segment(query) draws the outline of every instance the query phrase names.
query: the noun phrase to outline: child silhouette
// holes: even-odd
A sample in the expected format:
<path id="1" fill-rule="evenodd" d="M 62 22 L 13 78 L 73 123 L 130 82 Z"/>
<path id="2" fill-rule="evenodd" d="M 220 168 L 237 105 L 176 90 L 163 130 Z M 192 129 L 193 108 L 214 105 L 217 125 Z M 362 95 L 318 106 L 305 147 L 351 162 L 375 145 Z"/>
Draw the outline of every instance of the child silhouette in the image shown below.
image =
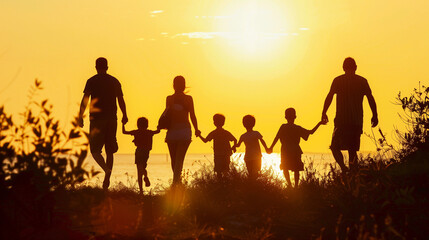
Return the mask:
<path id="1" fill-rule="evenodd" d="M 125 124 L 122 125 L 122 130 L 123 134 L 133 135 L 134 139 L 133 141 L 136 146 L 135 157 L 135 163 L 137 166 L 137 170 L 139 189 L 140 194 L 143 194 L 142 179 L 144 175 L 145 186 L 148 187 L 150 186 L 150 182 L 148 176 L 146 168 L 147 166 L 147 162 L 149 157 L 149 153 L 152 148 L 153 135 L 160 132 L 159 128 L 157 131 L 148 130 L 148 118 L 142 117 L 137 120 L 137 124 L 138 130 L 126 131 L 125 128 Z"/>
<path id="2" fill-rule="evenodd" d="M 262 155 L 260 146 L 259 141 L 263 145 L 266 151 L 268 151 L 266 144 L 262 136 L 258 131 L 254 131 L 253 129 L 256 121 L 253 115 L 247 115 L 243 117 L 243 125 L 247 130 L 240 138 L 238 142 L 235 147 L 239 147 L 243 141 L 246 147 L 244 159 L 250 178 L 256 178 L 261 170 L 261 161 Z"/>
<path id="3" fill-rule="evenodd" d="M 237 139 L 228 131 L 223 128 L 225 121 L 225 116 L 221 114 L 215 114 L 213 117 L 213 122 L 216 127 L 216 129 L 209 133 L 205 139 L 201 134 L 198 135 L 204 143 L 208 142 L 213 140 L 214 162 L 214 170 L 218 177 L 222 177 L 223 174 L 229 170 L 230 158 L 232 154 L 235 150 L 234 146 L 236 145 Z M 234 142 L 233 147 L 231 147 L 230 142 Z"/>
<path id="4" fill-rule="evenodd" d="M 307 140 L 310 134 L 313 134 L 318 128 L 321 124 L 325 124 L 324 122 L 320 122 L 311 130 L 304 129 L 300 126 L 295 124 L 294 122 L 296 118 L 296 112 L 294 108 L 288 108 L 285 112 L 285 117 L 287 121 L 287 124 L 282 124 L 271 146 L 268 150 L 270 154 L 271 153 L 275 145 L 280 138 L 281 145 L 281 162 L 280 169 L 282 169 L 286 180 L 288 184 L 288 186 L 292 186 L 291 179 L 290 180 L 289 170 L 294 171 L 295 187 L 297 187 L 299 182 L 299 171 L 303 171 L 303 163 L 301 159 L 302 151 L 299 144 L 301 138 Z"/>

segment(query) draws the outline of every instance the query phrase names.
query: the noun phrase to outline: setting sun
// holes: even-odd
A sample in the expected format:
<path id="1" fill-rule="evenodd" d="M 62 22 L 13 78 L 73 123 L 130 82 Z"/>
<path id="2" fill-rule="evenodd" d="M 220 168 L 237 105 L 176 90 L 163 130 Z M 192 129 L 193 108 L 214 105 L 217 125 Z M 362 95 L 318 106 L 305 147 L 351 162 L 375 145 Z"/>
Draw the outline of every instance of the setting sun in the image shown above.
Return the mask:
<path id="1" fill-rule="evenodd" d="M 219 27 L 228 34 L 227 37 L 230 41 L 234 43 L 234 47 L 238 48 L 244 52 L 256 54 L 255 53 L 265 52 L 270 48 L 275 47 L 280 44 L 277 40 L 293 34 L 286 31 L 291 29 L 284 17 L 276 7 L 268 2 L 254 2 L 250 1 L 242 4 L 225 17 Z"/>

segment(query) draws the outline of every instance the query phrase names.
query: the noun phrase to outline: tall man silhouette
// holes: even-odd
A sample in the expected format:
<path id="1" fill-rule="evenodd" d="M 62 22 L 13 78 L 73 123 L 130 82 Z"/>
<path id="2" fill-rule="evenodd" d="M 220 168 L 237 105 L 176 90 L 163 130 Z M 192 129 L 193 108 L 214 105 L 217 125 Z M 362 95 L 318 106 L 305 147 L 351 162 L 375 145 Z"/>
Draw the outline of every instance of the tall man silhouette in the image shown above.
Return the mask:
<path id="1" fill-rule="evenodd" d="M 349 164 L 350 168 L 354 168 L 357 163 L 357 152 L 360 147 L 360 137 L 362 133 L 363 123 L 363 97 L 366 96 L 373 115 L 371 121 L 373 127 L 377 126 L 378 122 L 378 115 L 375 101 L 368 83 L 366 79 L 360 76 L 355 74 L 357 67 L 355 60 L 349 57 L 343 61 L 343 69 L 346 73 L 335 78 L 332 83 L 331 88 L 325 100 L 322 115 L 322 121 L 328 122 L 328 118 L 326 113 L 332 101 L 334 94 L 337 94 L 336 109 L 336 116 L 334 120 L 335 125 L 330 148 L 336 161 L 340 166 L 343 172 L 348 170 L 345 165 L 343 156 L 340 150 L 347 150 L 349 154 Z"/>
<path id="2" fill-rule="evenodd" d="M 103 183 L 103 187 L 106 191 L 109 186 L 113 164 L 113 154 L 118 151 L 118 146 L 116 138 L 117 124 L 117 110 L 116 99 L 123 114 L 122 123 L 128 122 L 126 107 L 123 96 L 121 85 L 117 79 L 107 73 L 108 66 L 106 58 L 99 57 L 96 61 L 96 66 L 97 74 L 87 80 L 83 97 L 81 102 L 78 123 L 83 128 L 83 116 L 90 98 L 90 132 L 89 136 L 90 150 L 93 157 L 106 174 Z M 105 147 L 106 157 L 106 161 L 101 154 L 103 146 Z"/>

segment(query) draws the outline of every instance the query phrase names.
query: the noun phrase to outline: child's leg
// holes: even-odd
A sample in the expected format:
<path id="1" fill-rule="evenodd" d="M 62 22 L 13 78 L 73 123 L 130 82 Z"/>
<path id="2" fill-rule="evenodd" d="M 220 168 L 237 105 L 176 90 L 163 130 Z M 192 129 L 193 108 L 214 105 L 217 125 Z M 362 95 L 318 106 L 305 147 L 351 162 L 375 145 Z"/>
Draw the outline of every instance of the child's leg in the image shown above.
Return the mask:
<path id="1" fill-rule="evenodd" d="M 294 176 L 295 184 L 295 188 L 297 188 L 298 187 L 300 174 L 299 171 L 294 171 Z"/>
<path id="2" fill-rule="evenodd" d="M 145 186 L 148 187 L 151 185 L 151 184 L 148 177 L 146 169 L 144 169 L 144 173 L 143 171 Z"/>
<path id="3" fill-rule="evenodd" d="M 139 188 L 139 190 L 141 194 L 143 193 L 142 180 L 143 175 L 145 175 L 144 172 L 146 172 L 146 171 L 143 164 L 137 164 L 137 176 Z"/>
<path id="4" fill-rule="evenodd" d="M 246 166 L 246 167 L 248 171 L 249 178 L 251 178 L 252 179 L 257 177 L 257 170 L 254 162 L 250 160 L 246 161 L 245 160 Z"/>
<path id="5" fill-rule="evenodd" d="M 284 176 L 287 182 L 288 186 L 292 187 L 291 178 L 290 180 L 289 170 L 285 169 L 283 169 Z"/>
<path id="6" fill-rule="evenodd" d="M 252 177 L 250 178 L 256 179 L 259 175 L 259 173 L 261 169 L 261 159 L 259 158 L 254 158 L 256 159 L 252 159 L 252 161 L 250 162 L 249 175 Z"/>
<path id="7" fill-rule="evenodd" d="M 358 160 L 357 151 L 353 150 L 348 150 L 349 156 L 349 168 L 355 170 L 358 168 Z"/>

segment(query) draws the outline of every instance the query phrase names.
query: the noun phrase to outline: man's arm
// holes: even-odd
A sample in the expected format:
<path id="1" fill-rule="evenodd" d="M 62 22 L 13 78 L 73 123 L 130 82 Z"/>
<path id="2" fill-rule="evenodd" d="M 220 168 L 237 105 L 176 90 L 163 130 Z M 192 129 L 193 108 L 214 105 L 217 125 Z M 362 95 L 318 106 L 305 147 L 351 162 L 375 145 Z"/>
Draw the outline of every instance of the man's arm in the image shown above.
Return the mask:
<path id="1" fill-rule="evenodd" d="M 333 99 L 334 93 L 333 91 L 330 91 L 327 96 L 324 103 L 324 107 L 323 108 L 321 121 L 325 123 L 327 123 L 329 120 L 327 114 L 326 114 L 331 104 Z"/>
<path id="2" fill-rule="evenodd" d="M 376 127 L 378 124 L 378 116 L 376 104 L 375 100 L 372 94 L 368 94 L 370 95 L 367 95 L 368 102 L 369 104 L 373 115 L 371 121 L 372 127 Z"/>
<path id="3" fill-rule="evenodd" d="M 122 122 L 124 124 L 126 124 L 128 121 L 127 113 L 126 108 L 125 102 L 123 96 L 118 96 L 118 103 L 123 115 Z"/>
<path id="4" fill-rule="evenodd" d="M 83 115 L 85 111 L 89 101 L 90 95 L 89 93 L 84 93 L 83 97 L 81 101 L 79 114 L 78 119 L 78 123 L 80 127 L 83 127 L 84 125 L 83 119 Z"/>

